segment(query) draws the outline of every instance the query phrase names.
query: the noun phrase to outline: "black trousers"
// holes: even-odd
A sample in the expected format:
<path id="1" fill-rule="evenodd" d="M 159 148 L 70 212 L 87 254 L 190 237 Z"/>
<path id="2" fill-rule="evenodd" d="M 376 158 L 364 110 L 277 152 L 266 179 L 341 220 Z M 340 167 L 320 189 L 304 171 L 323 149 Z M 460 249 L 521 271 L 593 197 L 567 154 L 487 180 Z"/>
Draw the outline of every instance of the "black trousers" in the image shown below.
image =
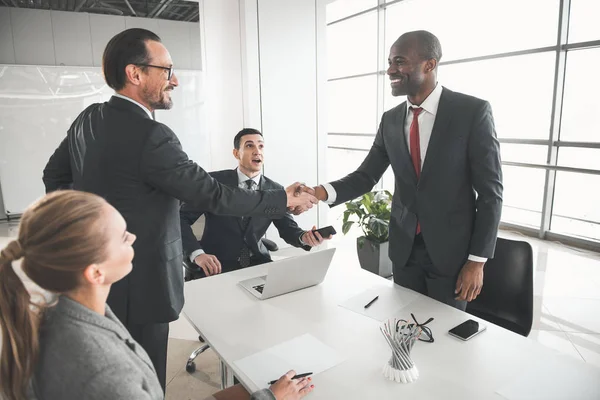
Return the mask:
<path id="1" fill-rule="evenodd" d="M 164 392 L 166 388 L 166 375 L 167 353 L 169 327 L 169 323 L 153 323 L 149 324 L 126 324 L 126 327 L 133 337 L 145 350 L 148 354 L 154 366 L 160 383 Z"/>
<path id="2" fill-rule="evenodd" d="M 415 238 L 410 256 L 405 266 L 393 265 L 393 277 L 395 283 L 425 295 L 456 308 L 465 311 L 467 302 L 455 300 L 455 287 L 458 276 L 451 276 L 443 275 L 435 266 L 431 260 L 421 234 L 418 234 Z"/>

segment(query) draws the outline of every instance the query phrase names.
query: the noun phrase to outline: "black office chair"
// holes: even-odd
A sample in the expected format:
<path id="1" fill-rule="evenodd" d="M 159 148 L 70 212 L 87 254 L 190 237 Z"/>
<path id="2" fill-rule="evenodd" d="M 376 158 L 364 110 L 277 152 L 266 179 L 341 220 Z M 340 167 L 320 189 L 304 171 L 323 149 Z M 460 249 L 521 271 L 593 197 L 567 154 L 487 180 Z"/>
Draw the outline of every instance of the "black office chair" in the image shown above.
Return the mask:
<path id="1" fill-rule="evenodd" d="M 189 281 L 202 278 L 206 276 L 202 268 L 191 262 L 185 255 L 183 260 L 184 276 L 184 281 Z M 196 371 L 195 358 L 202 353 L 210 348 L 209 344 L 204 344 L 192 352 L 187 361 L 186 366 L 186 372 L 192 373 Z M 266 238 L 262 238 L 261 241 L 270 252 L 274 252 L 278 250 L 278 247 L 276 243 Z M 206 341 L 199 335 L 199 340 L 202 344 Z"/>
<path id="2" fill-rule="evenodd" d="M 484 283 L 480 295 L 473 301 L 468 303 L 466 311 L 471 314 L 524 336 L 528 336 L 531 330 L 533 319 L 533 251 L 531 246 L 528 242 L 498 238 L 494 258 L 487 261 L 484 270 Z"/>

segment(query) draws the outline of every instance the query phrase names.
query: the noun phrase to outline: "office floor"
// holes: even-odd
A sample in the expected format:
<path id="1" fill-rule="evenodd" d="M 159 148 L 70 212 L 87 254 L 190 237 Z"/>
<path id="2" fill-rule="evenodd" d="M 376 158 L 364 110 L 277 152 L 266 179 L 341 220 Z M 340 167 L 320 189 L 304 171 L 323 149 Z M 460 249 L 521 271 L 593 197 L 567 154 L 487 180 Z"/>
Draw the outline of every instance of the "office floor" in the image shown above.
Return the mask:
<path id="1" fill-rule="evenodd" d="M 590 363 L 600 366 L 600 254 L 571 249 L 560 244 L 542 241 L 502 230 L 501 236 L 530 242 L 533 246 L 535 268 L 534 283 L 535 287 L 534 322 L 530 338 L 558 351 Z M 202 399 L 218 390 L 220 379 L 218 359 L 211 349 L 196 358 L 197 370 L 192 375 L 186 372 L 185 363 L 190 353 L 199 346 L 197 334 L 183 317 L 171 324 L 169 345 L 167 378 L 168 382 L 166 399 Z M 330 244 L 339 248 L 335 257 L 350 265 L 357 265 L 354 237 L 339 235 Z M 4 246 L 9 238 L 16 235 L 16 223 L 0 223 L 0 245 Z M 296 254 L 297 249 L 285 249 L 273 254 L 280 258 Z"/>

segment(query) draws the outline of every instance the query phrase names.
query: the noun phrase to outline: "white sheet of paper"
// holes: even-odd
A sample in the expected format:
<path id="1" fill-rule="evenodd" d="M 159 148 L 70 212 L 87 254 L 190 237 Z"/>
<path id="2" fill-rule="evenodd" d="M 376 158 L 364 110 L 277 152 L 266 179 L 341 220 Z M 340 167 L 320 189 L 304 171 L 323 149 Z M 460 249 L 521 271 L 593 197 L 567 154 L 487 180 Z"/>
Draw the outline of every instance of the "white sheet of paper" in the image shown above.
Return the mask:
<path id="1" fill-rule="evenodd" d="M 315 375 L 333 367 L 343 361 L 336 351 L 309 334 L 300 336 L 234 362 L 237 367 L 260 388 L 265 388 L 269 386 L 268 382 L 277 379 L 290 370 L 294 370 L 299 374 L 311 372 Z"/>
<path id="2" fill-rule="evenodd" d="M 513 379 L 506 383 L 497 393 L 508 400 L 562 400 L 566 399 L 589 400 L 600 400 L 600 369 L 562 354 L 554 354 L 549 357 L 543 357 L 534 362 Z"/>
<path id="3" fill-rule="evenodd" d="M 339 306 L 374 319 L 379 321 L 383 321 L 391 317 L 402 317 L 401 310 L 415 300 L 418 296 L 417 293 L 395 286 L 375 286 L 343 302 Z M 364 306 L 377 296 L 380 296 L 370 307 L 365 309 Z"/>

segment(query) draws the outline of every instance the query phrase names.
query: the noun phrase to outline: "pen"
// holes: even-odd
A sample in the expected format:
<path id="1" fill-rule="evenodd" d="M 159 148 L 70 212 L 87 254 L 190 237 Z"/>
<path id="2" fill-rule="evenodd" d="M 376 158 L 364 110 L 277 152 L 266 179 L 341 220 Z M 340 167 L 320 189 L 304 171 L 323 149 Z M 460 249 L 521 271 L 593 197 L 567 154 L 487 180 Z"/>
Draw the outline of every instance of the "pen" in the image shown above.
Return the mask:
<path id="1" fill-rule="evenodd" d="M 367 304 L 363 307 L 366 309 L 370 307 L 378 298 L 380 296 L 377 296 Z"/>
<path id="2" fill-rule="evenodd" d="M 307 376 L 312 375 L 312 372 L 308 372 L 308 373 L 299 374 L 295 375 L 292 379 L 297 379 L 302 378 Z M 270 385 L 274 384 L 279 380 L 274 380 L 267 383 Z"/>

